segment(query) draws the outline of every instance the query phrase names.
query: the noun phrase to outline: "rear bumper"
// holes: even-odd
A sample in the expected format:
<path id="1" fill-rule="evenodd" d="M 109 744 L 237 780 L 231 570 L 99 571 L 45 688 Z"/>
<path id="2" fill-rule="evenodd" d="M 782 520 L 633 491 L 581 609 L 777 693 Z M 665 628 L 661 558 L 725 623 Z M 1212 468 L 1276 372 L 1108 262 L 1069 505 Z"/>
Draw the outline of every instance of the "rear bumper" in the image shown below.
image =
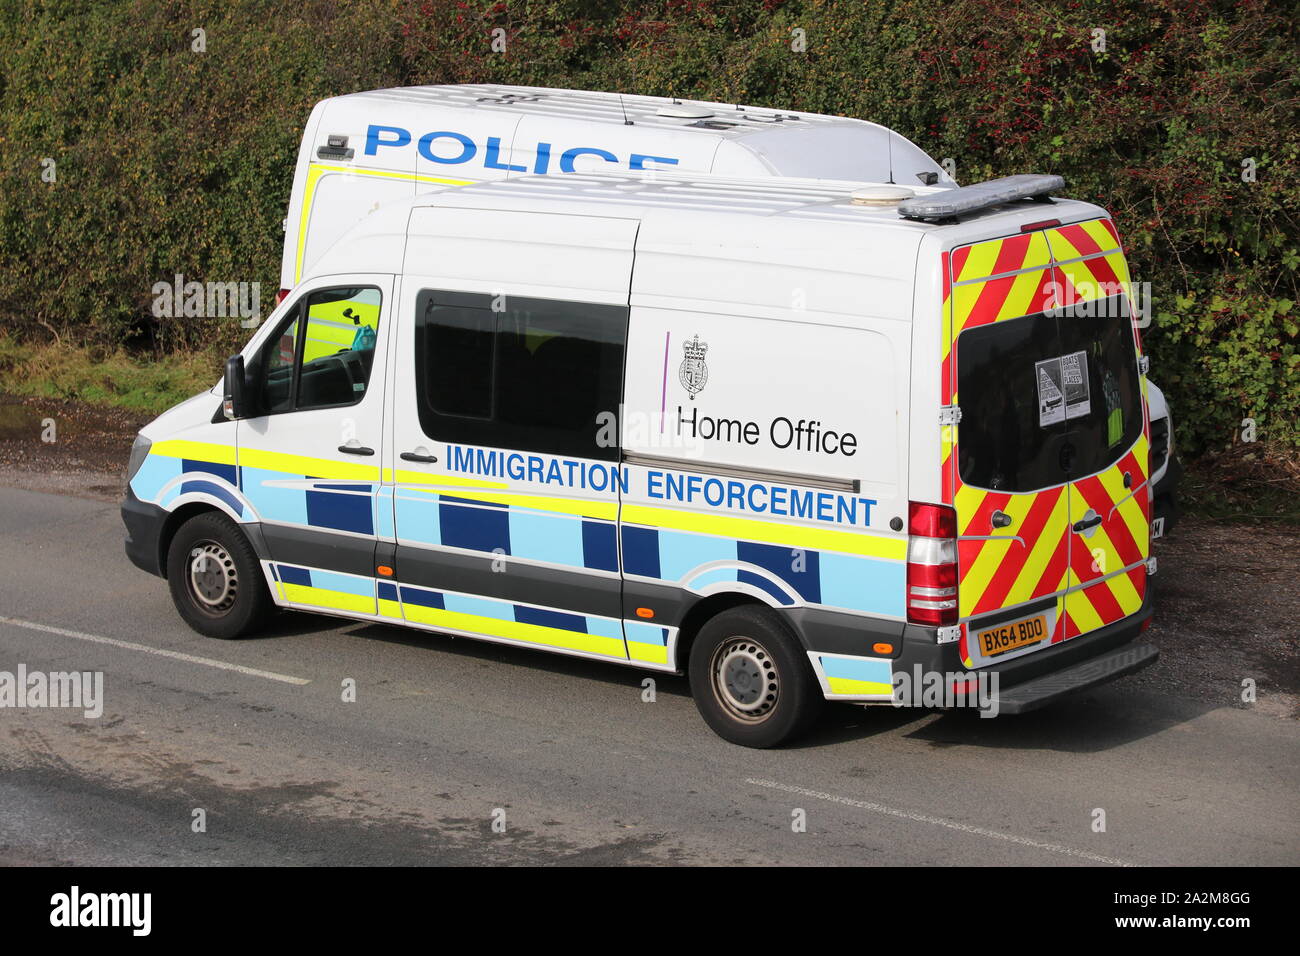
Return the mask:
<path id="1" fill-rule="evenodd" d="M 1032 679 L 1010 688 L 1000 688 L 994 698 L 997 712 L 1013 714 L 1026 712 L 1048 705 L 1072 694 L 1087 690 L 1143 668 L 1154 662 L 1160 656 L 1157 648 L 1149 644 L 1139 642 L 1088 659 L 1059 671 Z"/>
<path id="2" fill-rule="evenodd" d="M 129 487 L 121 506 L 121 516 L 126 529 L 125 551 L 129 559 L 138 567 L 156 576 L 165 577 L 165 573 L 161 565 L 161 537 L 168 514 L 165 510 L 154 504 L 141 502 Z"/>
<path id="3" fill-rule="evenodd" d="M 915 668 L 944 674 L 997 675 L 996 699 L 999 713 L 1023 713 L 1053 703 L 1067 696 L 1096 687 L 1153 663 L 1159 652 L 1153 645 L 1133 643 L 1153 613 L 1153 582 L 1149 581 L 1143 605 L 1133 615 L 1090 633 L 1016 658 L 1001 665 L 970 670 L 961 662 L 958 643 L 936 645 L 933 630 L 908 625 L 902 653 L 895 662 L 893 671 L 915 673 Z"/>

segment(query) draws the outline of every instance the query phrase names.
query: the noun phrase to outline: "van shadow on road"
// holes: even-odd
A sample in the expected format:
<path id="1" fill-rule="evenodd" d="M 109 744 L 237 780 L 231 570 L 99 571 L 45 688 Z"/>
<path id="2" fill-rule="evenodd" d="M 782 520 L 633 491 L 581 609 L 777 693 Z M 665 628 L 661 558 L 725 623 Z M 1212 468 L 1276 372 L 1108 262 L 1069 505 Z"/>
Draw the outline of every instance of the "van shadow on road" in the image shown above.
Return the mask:
<path id="1" fill-rule="evenodd" d="M 1101 753 L 1160 733 L 1223 706 L 1205 701 L 1174 700 L 1122 681 L 1027 714 L 982 718 L 975 709 L 936 710 L 830 703 L 810 735 L 781 749 L 816 749 L 900 733 L 938 749 L 972 747 L 1008 750 L 1046 750 L 1070 753 Z M 638 686 L 645 677 L 654 677 L 657 693 L 687 700 L 691 695 L 686 677 L 575 657 L 547 654 L 530 649 L 381 624 L 355 624 L 340 632 L 343 636 L 420 649 L 435 655 L 452 654 L 461 658 L 621 687 Z M 277 617 L 261 640 L 326 632 L 342 622 L 304 613 L 286 612 Z"/>

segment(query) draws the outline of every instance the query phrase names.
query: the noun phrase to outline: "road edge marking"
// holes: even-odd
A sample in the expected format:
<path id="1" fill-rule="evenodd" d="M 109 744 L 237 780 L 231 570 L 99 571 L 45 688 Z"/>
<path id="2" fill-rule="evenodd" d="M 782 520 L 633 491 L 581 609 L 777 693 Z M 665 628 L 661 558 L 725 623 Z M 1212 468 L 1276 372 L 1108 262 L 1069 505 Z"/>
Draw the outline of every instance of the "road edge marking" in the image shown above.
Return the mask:
<path id="1" fill-rule="evenodd" d="M 311 680 L 184 653 L 87 633 L 0 615 L 0 624 L 64 636 L 119 648 L 136 651 L 181 661 L 299 686 L 310 684 Z"/>
<path id="2" fill-rule="evenodd" d="M 1058 844 L 1047 843 L 1029 838 L 915 812 L 889 807 L 885 805 L 822 792 L 762 779 L 747 778 L 745 782 L 752 785 L 813 798 L 904 819 L 943 827 L 962 832 L 1056 853 L 1092 862 L 1123 867 L 1133 867 L 1139 865 L 1128 861 L 1099 855 Z"/>

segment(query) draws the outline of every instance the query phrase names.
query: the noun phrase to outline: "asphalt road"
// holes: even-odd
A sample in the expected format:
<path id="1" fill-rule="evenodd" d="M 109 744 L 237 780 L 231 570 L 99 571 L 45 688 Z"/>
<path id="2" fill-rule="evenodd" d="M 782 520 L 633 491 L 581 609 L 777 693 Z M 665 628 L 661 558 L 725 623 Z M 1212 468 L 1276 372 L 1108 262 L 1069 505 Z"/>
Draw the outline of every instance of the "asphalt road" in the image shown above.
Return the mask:
<path id="1" fill-rule="evenodd" d="M 1145 865 L 1294 864 L 1300 861 L 1300 737 L 1290 716 L 1182 696 L 1127 680 L 1034 714 L 988 720 L 974 716 L 833 706 L 813 737 L 790 749 L 760 752 L 730 746 L 706 731 L 681 679 L 658 677 L 656 702 L 643 702 L 640 671 L 313 615 L 285 614 L 267 636 L 239 642 L 212 641 L 190 632 L 174 613 L 164 582 L 133 569 L 122 553 L 122 529 L 115 504 L 0 488 L 0 671 L 103 671 L 105 704 L 98 720 L 68 709 L 0 709 L 0 864 L 604 864 L 608 863 Z M 342 700 L 346 679 L 356 682 L 356 702 Z M 806 814 L 806 833 L 792 829 L 797 809 Z M 1105 811 L 1105 832 L 1094 832 L 1097 809 Z M 195 832 L 195 810 L 203 810 L 204 832 Z"/>

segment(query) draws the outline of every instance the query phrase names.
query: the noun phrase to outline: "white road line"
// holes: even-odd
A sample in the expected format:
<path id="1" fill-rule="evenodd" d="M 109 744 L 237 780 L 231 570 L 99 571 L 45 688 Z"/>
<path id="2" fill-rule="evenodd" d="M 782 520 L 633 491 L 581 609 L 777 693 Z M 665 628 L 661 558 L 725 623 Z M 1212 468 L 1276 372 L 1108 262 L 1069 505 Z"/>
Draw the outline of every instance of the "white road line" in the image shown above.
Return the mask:
<path id="1" fill-rule="evenodd" d="M 836 803 L 917 822 L 935 825 L 962 832 L 1060 854 L 1096 863 L 1117 866 L 1129 867 L 1138 865 L 1127 861 L 1098 855 L 1057 844 L 1047 843 L 1012 834 L 987 829 L 937 817 L 893 808 L 884 805 L 821 792 L 762 779 L 745 779 L 749 784 Z"/>
<path id="2" fill-rule="evenodd" d="M 0 616 L 0 623 L 73 638 L 205 666 L 294 685 L 305 685 L 312 682 L 308 679 L 285 675 L 169 650 L 23 620 Z"/>

